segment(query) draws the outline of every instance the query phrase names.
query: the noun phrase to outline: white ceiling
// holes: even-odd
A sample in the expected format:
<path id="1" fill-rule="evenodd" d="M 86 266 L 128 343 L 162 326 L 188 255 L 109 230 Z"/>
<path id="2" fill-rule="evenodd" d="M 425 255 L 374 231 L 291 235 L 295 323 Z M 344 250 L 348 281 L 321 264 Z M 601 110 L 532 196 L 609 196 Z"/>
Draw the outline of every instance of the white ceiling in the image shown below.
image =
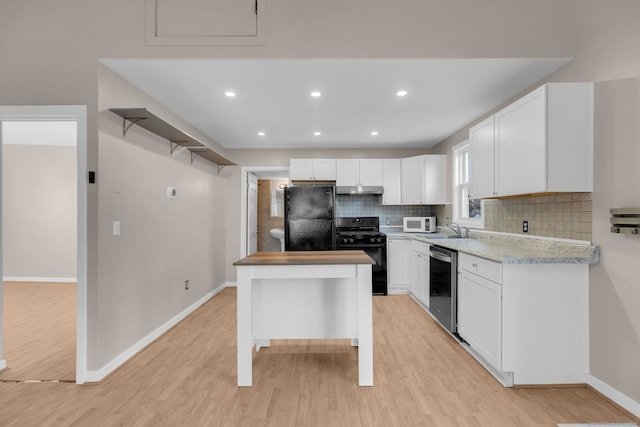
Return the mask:
<path id="1" fill-rule="evenodd" d="M 429 147 L 434 145 L 569 62 L 570 58 L 536 59 L 244 59 L 230 60 L 116 59 L 102 60 L 106 65 L 227 149 L 279 148 L 350 148 Z M 409 92 L 404 98 L 395 95 L 401 88 Z M 323 95 L 314 99 L 309 94 L 316 89 Z M 231 90 L 238 94 L 233 98 L 226 97 L 225 92 Z M 376 137 L 369 133 L 374 130 L 380 132 Z M 322 135 L 314 136 L 313 131 L 321 131 Z"/>

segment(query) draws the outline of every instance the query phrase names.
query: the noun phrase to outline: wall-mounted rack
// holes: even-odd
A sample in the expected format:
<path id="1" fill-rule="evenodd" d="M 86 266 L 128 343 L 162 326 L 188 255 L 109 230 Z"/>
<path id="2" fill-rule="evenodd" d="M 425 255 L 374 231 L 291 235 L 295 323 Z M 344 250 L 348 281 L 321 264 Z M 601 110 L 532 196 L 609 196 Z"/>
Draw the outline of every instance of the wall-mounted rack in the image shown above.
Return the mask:
<path id="1" fill-rule="evenodd" d="M 145 108 L 114 108 L 109 110 L 123 118 L 123 137 L 125 137 L 129 129 L 135 124 L 163 138 L 167 139 L 170 143 L 170 153 L 173 154 L 177 148 L 181 147 L 190 151 L 192 164 L 197 155 L 217 165 L 218 173 L 227 165 L 237 165 L 216 152 L 211 148 L 190 135 L 165 121 L 152 113 Z"/>
<path id="2" fill-rule="evenodd" d="M 611 218 L 611 223 L 612 225 L 610 231 L 614 233 L 626 233 L 636 235 L 640 234 L 640 208 L 610 208 Z"/>

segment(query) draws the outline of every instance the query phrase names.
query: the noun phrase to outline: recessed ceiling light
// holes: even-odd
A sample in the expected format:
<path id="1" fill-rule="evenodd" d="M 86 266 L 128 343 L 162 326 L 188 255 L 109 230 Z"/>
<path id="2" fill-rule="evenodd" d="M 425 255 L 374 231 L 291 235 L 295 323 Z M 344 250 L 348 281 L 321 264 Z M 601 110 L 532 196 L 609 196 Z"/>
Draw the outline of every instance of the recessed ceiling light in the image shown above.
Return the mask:
<path id="1" fill-rule="evenodd" d="M 315 136 L 319 136 L 323 134 L 319 131 L 314 131 L 313 134 Z"/>
<path id="2" fill-rule="evenodd" d="M 398 97 L 402 97 L 407 95 L 408 94 L 407 90 L 400 90 L 396 92 L 396 94 Z"/>
<path id="3" fill-rule="evenodd" d="M 225 94 L 226 96 L 231 98 L 236 96 L 236 93 L 233 91 L 226 91 Z"/>
<path id="4" fill-rule="evenodd" d="M 309 94 L 313 97 L 317 97 L 316 98 L 321 96 L 321 92 L 319 91 L 313 91 Z"/>
<path id="5" fill-rule="evenodd" d="M 371 130 L 370 135 L 375 136 L 376 136 L 380 133 L 377 131 L 372 131 Z"/>
<path id="6" fill-rule="evenodd" d="M 258 134 L 256 135 L 260 136 L 264 136 L 267 134 L 263 131 L 260 131 L 256 133 Z"/>

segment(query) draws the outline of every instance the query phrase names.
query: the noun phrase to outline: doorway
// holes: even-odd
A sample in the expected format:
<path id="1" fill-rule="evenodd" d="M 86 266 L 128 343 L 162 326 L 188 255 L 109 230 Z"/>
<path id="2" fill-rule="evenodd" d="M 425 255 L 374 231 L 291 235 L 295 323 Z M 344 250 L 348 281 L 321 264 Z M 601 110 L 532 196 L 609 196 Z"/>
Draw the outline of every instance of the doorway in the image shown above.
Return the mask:
<path id="1" fill-rule="evenodd" d="M 0 380 L 31 380 L 85 382 L 86 372 L 86 181 L 86 106 L 21 106 L 17 107 L 0 107 L 0 163 L 2 194 L 0 205 L 0 273 L 3 279 L 0 283 L 0 370 Z"/>
<path id="2" fill-rule="evenodd" d="M 3 300 L 5 357 L 10 367 L 0 374 L 0 380 L 46 380 L 75 381 L 75 290 L 77 265 L 77 124 L 75 120 L 41 121 L 29 121 L 20 120 L 2 122 L 3 166 L 2 194 L 3 202 Z"/>
<path id="3" fill-rule="evenodd" d="M 258 237 L 257 248 L 258 252 L 270 252 L 283 250 L 283 234 L 276 230 L 284 230 L 284 189 L 288 183 L 288 179 L 270 177 L 257 180 L 258 193 L 257 198 L 257 205 L 258 209 L 257 222 Z"/>
<path id="4" fill-rule="evenodd" d="M 284 224 L 284 204 L 282 186 L 289 183 L 289 167 L 243 167 L 241 171 L 242 181 L 241 214 L 241 221 L 243 225 L 241 231 L 241 256 L 243 257 L 255 251 L 280 251 L 280 242 L 270 234 L 270 230 L 276 228 L 282 228 Z"/>

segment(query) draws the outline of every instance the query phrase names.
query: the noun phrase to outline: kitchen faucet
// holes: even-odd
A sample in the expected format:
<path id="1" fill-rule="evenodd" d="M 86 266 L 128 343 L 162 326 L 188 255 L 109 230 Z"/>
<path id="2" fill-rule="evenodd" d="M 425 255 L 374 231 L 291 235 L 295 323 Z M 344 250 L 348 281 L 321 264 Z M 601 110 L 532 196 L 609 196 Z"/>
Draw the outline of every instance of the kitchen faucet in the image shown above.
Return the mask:
<path id="1" fill-rule="evenodd" d="M 444 226 L 444 228 L 448 228 L 455 232 L 456 233 L 456 237 L 468 237 L 469 231 L 470 230 L 466 227 L 462 227 L 458 224 L 453 222 L 451 226 L 447 225 Z M 463 234 L 463 230 L 465 231 L 464 236 Z"/>

